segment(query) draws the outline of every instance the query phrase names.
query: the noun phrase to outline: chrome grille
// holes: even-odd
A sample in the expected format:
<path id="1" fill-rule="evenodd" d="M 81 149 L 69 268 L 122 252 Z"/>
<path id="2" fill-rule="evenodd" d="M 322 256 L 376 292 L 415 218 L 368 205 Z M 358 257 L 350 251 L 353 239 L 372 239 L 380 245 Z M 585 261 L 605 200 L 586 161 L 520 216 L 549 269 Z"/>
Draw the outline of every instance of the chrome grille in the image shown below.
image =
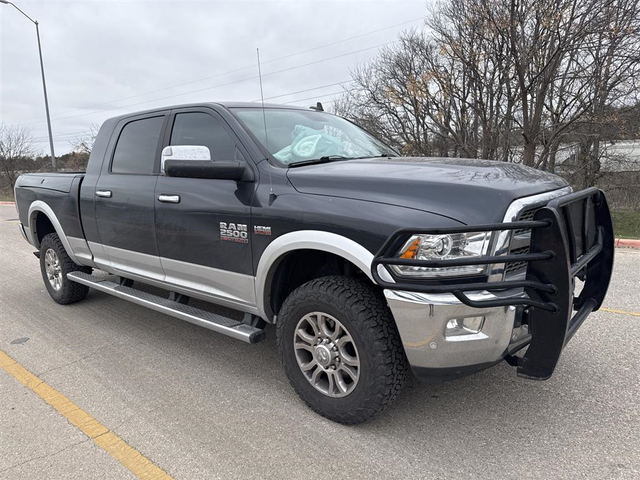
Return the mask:
<path id="1" fill-rule="evenodd" d="M 565 187 L 560 189 L 514 200 L 508 207 L 503 220 L 505 222 L 526 221 L 533 220 L 535 213 L 552 199 L 572 192 L 571 187 Z M 493 251 L 495 255 L 518 254 L 527 253 L 530 245 L 531 235 L 530 229 L 521 229 L 512 231 L 503 231 L 497 237 Z M 519 262 L 495 264 L 489 276 L 489 281 L 500 281 L 510 279 L 522 278 L 526 272 L 526 266 Z"/>
<path id="2" fill-rule="evenodd" d="M 531 229 L 519 229 L 514 231 L 509 250 L 509 254 L 516 255 L 526 254 L 530 252 Z M 527 268 L 527 262 L 512 262 L 505 265 L 505 278 L 510 278 L 525 273 Z M 536 206 L 531 208 L 523 210 L 518 216 L 516 220 L 519 221 L 532 221 L 536 212 L 542 207 Z"/>
<path id="3" fill-rule="evenodd" d="M 516 274 L 526 270 L 527 262 L 511 262 L 506 265 L 505 272 L 508 275 L 512 273 Z M 524 247 L 518 248 L 510 250 L 510 254 L 517 255 L 529 253 L 529 245 Z"/>
<path id="4" fill-rule="evenodd" d="M 525 210 L 518 216 L 517 221 L 532 221 L 535 214 L 541 207 L 538 206 Z M 530 233 L 530 229 L 519 229 L 514 231 L 514 235 L 516 236 L 520 235 L 524 233 Z"/>

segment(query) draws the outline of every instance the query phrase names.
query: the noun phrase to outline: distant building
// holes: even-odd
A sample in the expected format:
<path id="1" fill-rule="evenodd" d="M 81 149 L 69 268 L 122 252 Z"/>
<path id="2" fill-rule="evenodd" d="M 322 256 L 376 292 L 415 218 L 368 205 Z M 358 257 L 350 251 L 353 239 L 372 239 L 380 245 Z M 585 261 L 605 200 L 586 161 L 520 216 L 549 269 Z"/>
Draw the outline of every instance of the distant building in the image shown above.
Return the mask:
<path id="1" fill-rule="evenodd" d="M 640 171 L 640 140 L 633 140 L 631 141 L 602 141 L 601 144 L 602 155 L 601 160 L 601 172 L 627 172 L 632 171 L 636 172 Z M 578 168 L 577 160 L 578 144 L 565 144 L 560 146 L 556 159 L 556 168 L 554 173 L 563 174 L 567 174 L 574 173 Z"/>

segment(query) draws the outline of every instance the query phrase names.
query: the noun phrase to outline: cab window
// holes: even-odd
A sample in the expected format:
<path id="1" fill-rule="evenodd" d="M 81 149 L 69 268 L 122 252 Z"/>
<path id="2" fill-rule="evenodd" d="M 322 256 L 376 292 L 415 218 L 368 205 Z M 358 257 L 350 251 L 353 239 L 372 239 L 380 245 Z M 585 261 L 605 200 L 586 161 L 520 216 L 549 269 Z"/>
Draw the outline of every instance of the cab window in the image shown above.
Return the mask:
<path id="1" fill-rule="evenodd" d="M 190 145 L 205 146 L 209 148 L 212 161 L 242 160 L 243 156 L 237 148 L 235 139 L 228 132 L 223 125 L 222 121 L 213 116 L 206 113 L 198 112 L 192 112 L 188 113 L 176 113 L 171 135 L 170 145 Z"/>
<path id="2" fill-rule="evenodd" d="M 132 121 L 126 124 L 122 130 L 115 148 L 111 168 L 111 173 L 124 174 L 152 175 L 154 171 L 155 160 L 164 117 L 161 116 Z"/>

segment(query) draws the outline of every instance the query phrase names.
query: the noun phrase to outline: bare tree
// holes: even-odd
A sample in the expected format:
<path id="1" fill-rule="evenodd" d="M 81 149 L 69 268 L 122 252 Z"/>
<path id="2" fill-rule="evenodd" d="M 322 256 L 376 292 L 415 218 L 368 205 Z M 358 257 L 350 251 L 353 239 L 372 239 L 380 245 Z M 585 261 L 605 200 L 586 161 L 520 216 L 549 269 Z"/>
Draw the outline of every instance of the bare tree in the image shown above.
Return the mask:
<path id="1" fill-rule="evenodd" d="M 425 31 L 414 30 L 403 33 L 395 44 L 382 50 L 376 59 L 351 71 L 355 84 L 336 105 L 336 110 L 357 121 L 410 154 L 477 157 L 521 162 L 526 165 L 554 171 L 559 148 L 565 142 L 580 139 L 583 144 L 582 163 L 589 179 L 598 168 L 599 139 L 604 133 L 603 124 L 618 121 L 610 115 L 637 102 L 640 59 L 640 49 L 638 0 L 441 0 L 428 14 Z"/>
<path id="2" fill-rule="evenodd" d="M 93 145 L 98 134 L 100 127 L 98 124 L 93 123 L 88 131 L 84 131 L 82 135 L 78 136 L 75 140 L 71 141 L 72 151 L 75 152 L 90 155 L 93 148 Z"/>
<path id="3" fill-rule="evenodd" d="M 35 164 L 33 160 L 35 153 L 34 142 L 31 132 L 23 127 L 10 127 L 0 123 L 0 172 L 7 180 L 12 191 L 15 184 L 15 180 L 22 171 L 29 170 L 30 163 Z"/>
<path id="4" fill-rule="evenodd" d="M 611 136 L 611 129 L 606 127 L 612 124 L 620 125 L 619 108 L 611 108 L 618 106 L 627 107 L 631 101 L 638 102 L 638 86 L 637 81 L 640 76 L 640 0 L 618 0 L 605 3 L 599 11 L 596 20 L 597 25 L 584 49 L 583 61 L 588 74 L 588 88 L 584 100 L 586 112 L 584 126 L 580 131 L 581 137 L 578 160 L 581 176 L 580 186 L 585 187 L 595 185 L 600 173 L 602 158 L 607 156 L 607 149 L 602 147 L 602 142 L 607 136 Z"/>
<path id="5" fill-rule="evenodd" d="M 400 36 L 397 46 L 384 48 L 376 60 L 368 65 L 356 68 L 352 73 L 358 87 L 351 90 L 333 106 L 335 111 L 354 118 L 364 127 L 387 141 L 407 154 L 430 153 L 427 99 L 419 86 L 420 79 L 426 70 L 424 51 L 428 49 L 422 35 L 412 30 Z"/>

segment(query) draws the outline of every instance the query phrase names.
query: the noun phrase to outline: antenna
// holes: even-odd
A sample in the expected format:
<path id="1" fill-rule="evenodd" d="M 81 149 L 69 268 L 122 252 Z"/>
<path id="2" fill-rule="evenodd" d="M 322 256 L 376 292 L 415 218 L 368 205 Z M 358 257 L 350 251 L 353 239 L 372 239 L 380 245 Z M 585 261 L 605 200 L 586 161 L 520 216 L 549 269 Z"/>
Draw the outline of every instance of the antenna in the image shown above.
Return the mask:
<path id="1" fill-rule="evenodd" d="M 263 120 L 264 131 L 265 139 L 265 144 L 267 151 L 269 151 L 269 147 L 267 127 L 266 114 L 264 103 L 263 84 L 262 82 L 261 67 L 259 48 L 256 49 L 257 57 L 257 64 L 258 68 L 260 89 Z M 270 194 L 270 204 L 275 199 L 275 195 L 273 191 L 273 186 L 272 182 L 271 171 L 269 167 Z"/>

